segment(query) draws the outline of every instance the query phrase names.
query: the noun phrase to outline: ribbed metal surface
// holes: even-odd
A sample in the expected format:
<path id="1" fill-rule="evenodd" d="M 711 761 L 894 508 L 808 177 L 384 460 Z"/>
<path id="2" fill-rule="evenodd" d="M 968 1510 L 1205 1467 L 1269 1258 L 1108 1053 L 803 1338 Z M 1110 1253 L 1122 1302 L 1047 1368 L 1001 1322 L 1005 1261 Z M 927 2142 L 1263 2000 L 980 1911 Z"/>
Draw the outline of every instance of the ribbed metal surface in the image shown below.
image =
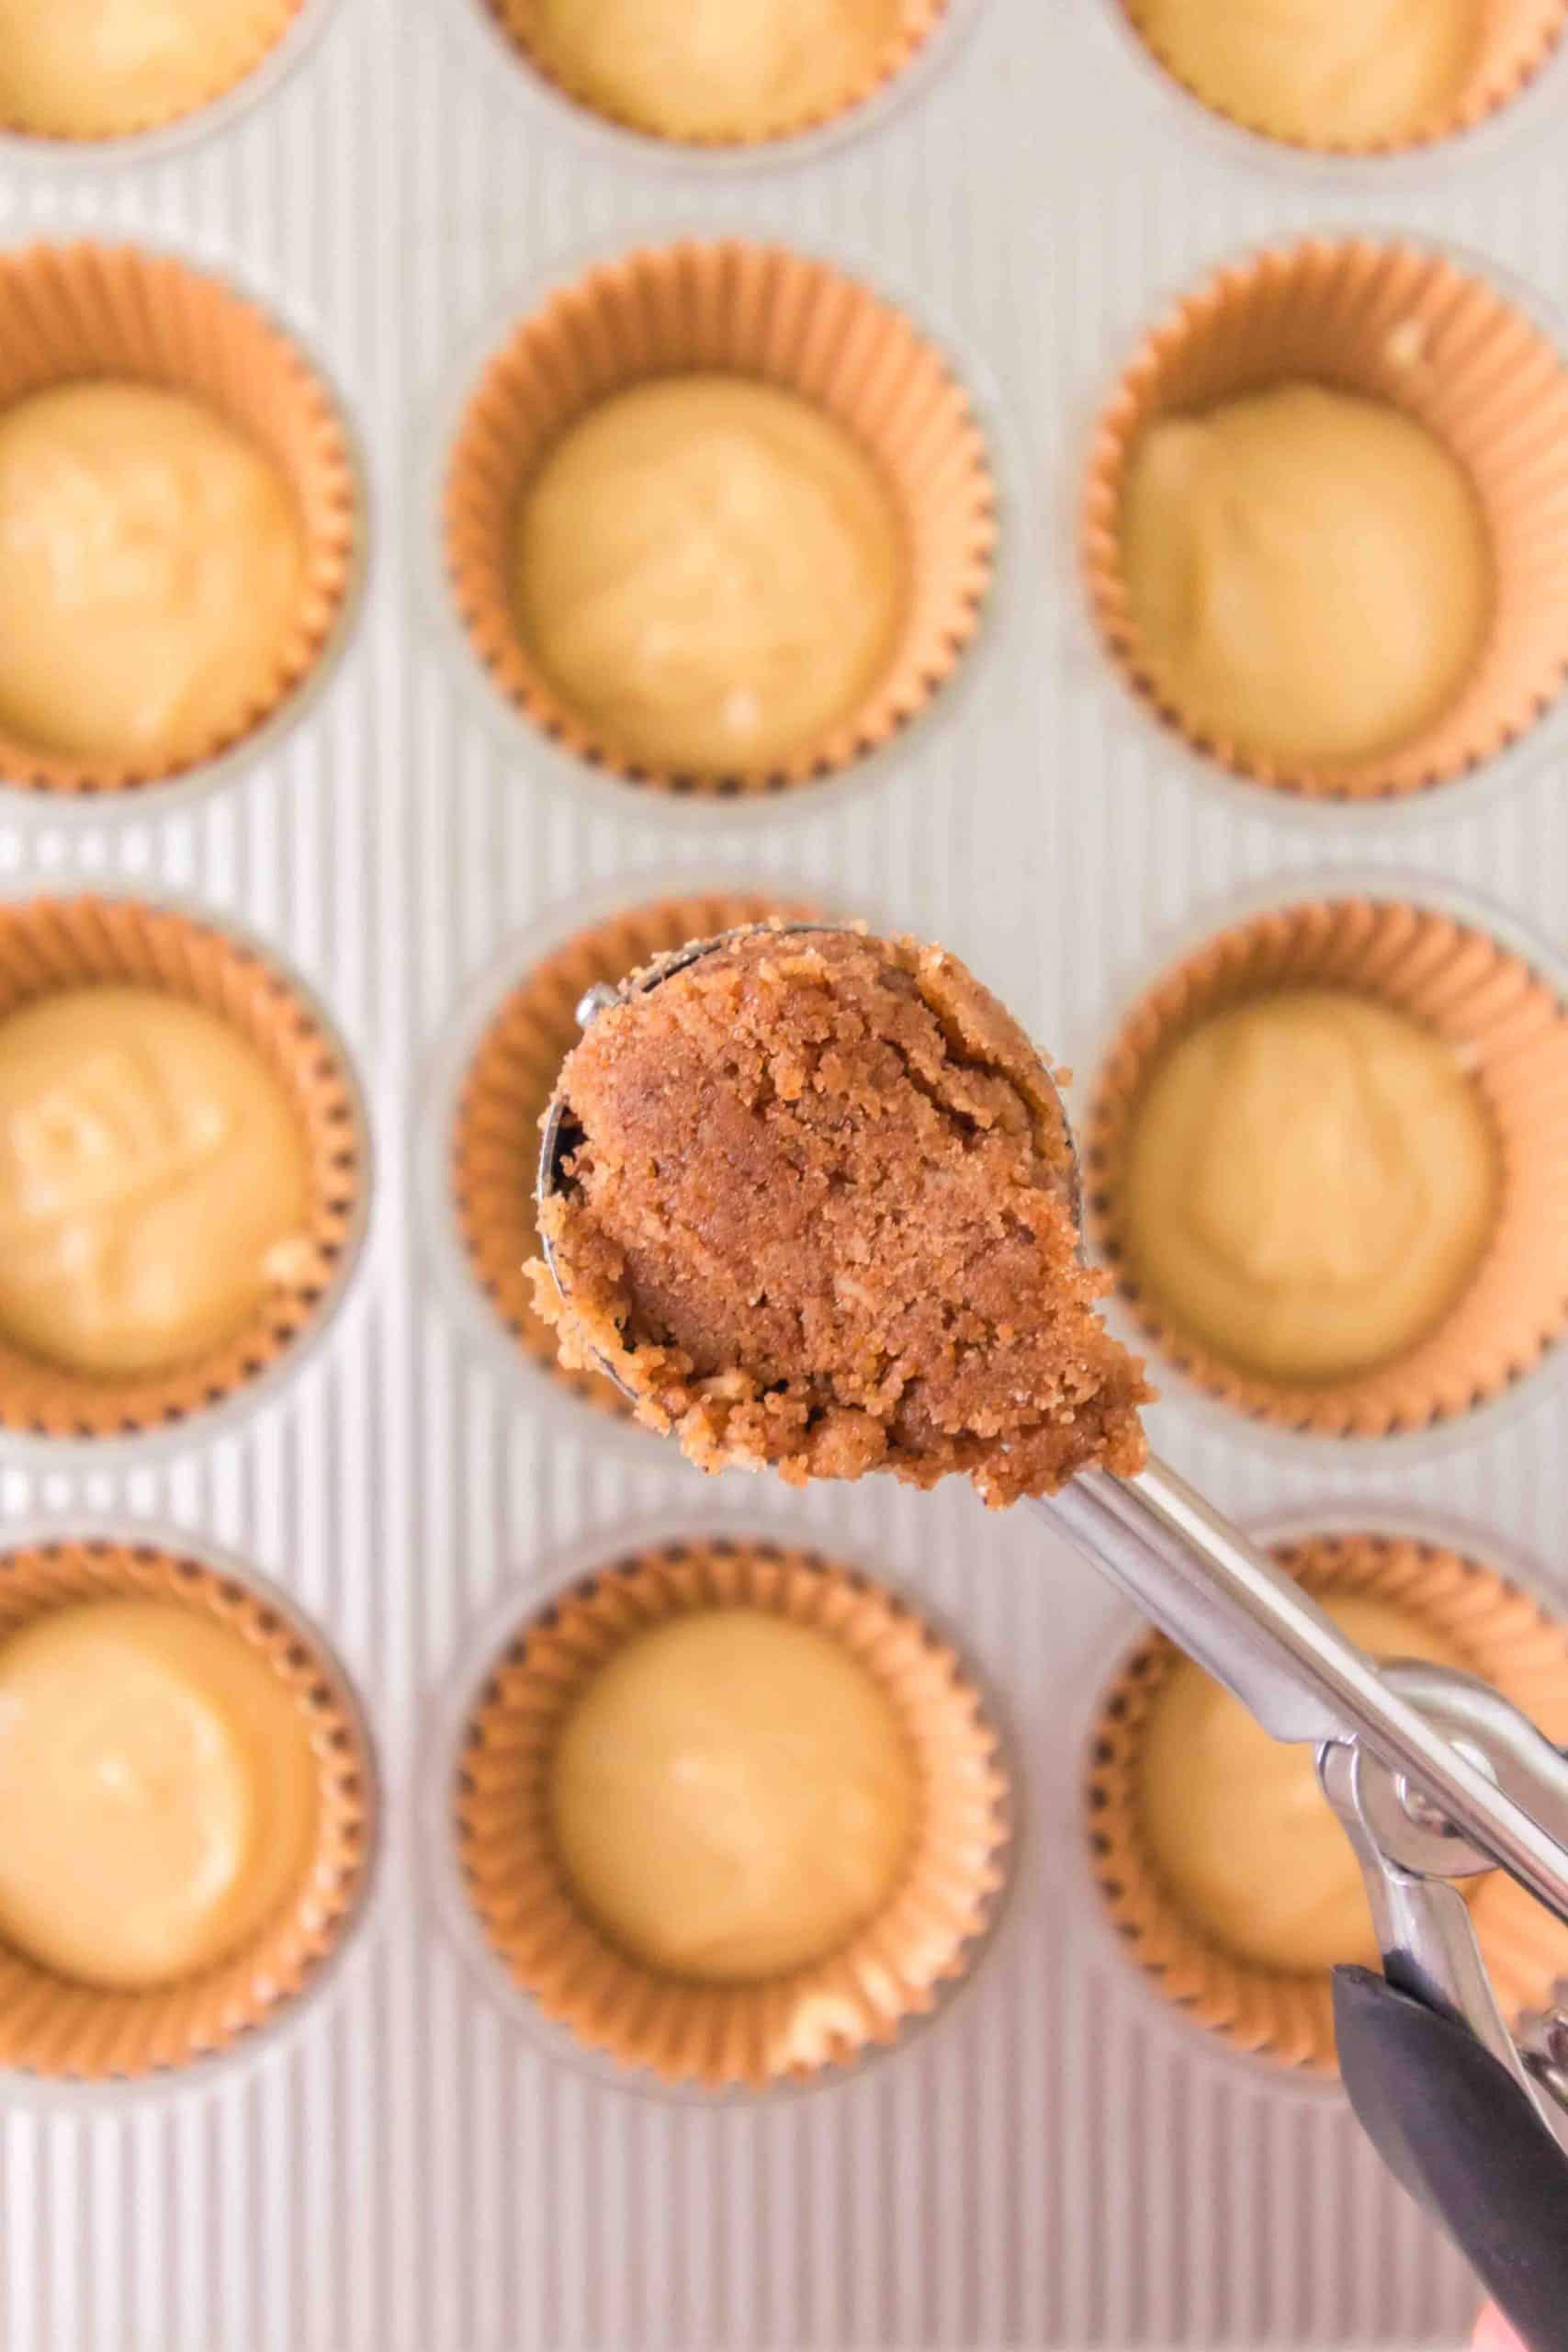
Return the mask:
<path id="1" fill-rule="evenodd" d="M 367 450 L 374 520 L 368 602 L 353 650 L 308 723 L 244 779 L 179 812 L 85 829 L 0 830 L 0 876 L 108 876 L 191 893 L 258 926 L 317 983 L 362 1060 L 379 1144 L 374 1232 L 350 1305 L 304 1375 L 237 1430 L 121 1476 L 0 1473 L 3 1511 L 128 1511 L 232 1545 L 318 1612 L 363 1687 L 386 1765 L 389 1849 L 371 1946 L 333 2002 L 248 2072 L 110 2113 L 0 2105 L 0 2342 L 11 2352 L 488 2352 L 512 2347 L 1407 2345 L 1456 2341 L 1471 2299 L 1461 2269 L 1382 2177 L 1338 2109 L 1240 2073 L 1159 2015 L 1101 1948 L 1081 1884 L 1075 1791 L 1081 1714 L 1119 1607 L 1032 1525 L 987 1519 L 962 1495 L 746 1489 L 725 1499 L 893 1571 L 959 1625 L 1010 1714 L 1022 1767 L 1026 1860 L 1002 1933 L 968 1993 L 907 2050 L 840 2089 L 744 2112 L 625 2094 L 549 2059 L 483 1999 L 431 1916 L 412 1824 L 437 1685 L 476 1622 L 563 1542 L 705 1501 L 693 1474 L 650 1443 L 642 1460 L 557 1424 L 458 1340 L 424 1270 L 412 1147 L 424 1060 L 465 989 L 511 934 L 584 888 L 641 874 L 801 875 L 952 942 L 1062 1051 L 1084 1051 L 1156 937 L 1237 883 L 1349 857 L 1459 878 L 1561 936 L 1568 863 L 1568 802 L 1553 768 L 1461 821 L 1308 834 L 1203 788 L 1131 722 L 1080 632 L 1068 553 L 1077 456 L 1110 367 L 1152 306 L 1214 254 L 1275 230 L 1369 220 L 1449 237 L 1568 303 L 1568 189 L 1550 137 L 1356 195 L 1233 162 L 1157 101 L 1098 19 L 1111 0 L 982 0 L 972 35 L 918 103 L 866 139 L 785 172 L 715 177 L 615 164 L 544 125 L 459 37 L 458 0 L 339 0 L 320 42 L 265 106 L 170 160 L 43 174 L 0 158 L 0 231 L 117 230 L 203 253 L 270 295 L 337 377 Z M 713 820 L 677 831 L 557 787 L 477 719 L 440 659 L 419 584 L 421 433 L 464 341 L 557 255 L 682 223 L 776 231 L 907 291 L 1001 410 L 1010 498 L 1005 609 L 954 726 L 919 740 L 870 792 L 800 801 L 758 828 Z M 1307 1473 L 1165 1414 L 1164 1448 L 1223 1498 L 1254 1512 L 1367 1487 L 1424 1511 L 1441 1507 L 1552 1560 L 1564 1509 L 1562 1401 L 1416 1472 Z"/>

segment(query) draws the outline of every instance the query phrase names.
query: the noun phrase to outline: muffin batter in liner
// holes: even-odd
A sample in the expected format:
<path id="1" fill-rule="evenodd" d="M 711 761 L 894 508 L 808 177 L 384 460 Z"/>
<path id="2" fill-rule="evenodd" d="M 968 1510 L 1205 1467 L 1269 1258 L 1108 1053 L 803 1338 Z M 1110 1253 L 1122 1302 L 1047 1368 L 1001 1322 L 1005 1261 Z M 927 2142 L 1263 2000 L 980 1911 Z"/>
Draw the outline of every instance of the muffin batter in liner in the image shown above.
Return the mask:
<path id="1" fill-rule="evenodd" d="M 1303 152 L 1342 156 L 1387 156 L 1408 153 L 1466 132 L 1491 119 L 1522 94 L 1555 51 L 1568 18 L 1562 0 L 1489 0 L 1479 11 L 1475 45 L 1469 66 L 1450 101 L 1403 136 L 1364 141 L 1335 137 L 1291 138 L 1234 112 L 1182 73 L 1177 61 L 1164 53 L 1143 22 L 1138 0 L 1109 0 L 1121 9 L 1158 65 L 1188 94 L 1238 128 Z"/>
<path id="2" fill-rule="evenodd" d="M 0 2066 L 51 2079 L 98 2082 L 141 2077 L 189 2064 L 265 2026 L 300 1993 L 348 1930 L 363 1893 L 374 1825 L 374 1772 L 367 1738 L 338 1670 L 302 1623 L 232 1576 L 156 1545 L 96 1540 L 35 1544 L 0 1555 L 0 1639 L 54 1610 L 96 1600 L 144 1599 L 201 1611 L 225 1623 L 263 1657 L 289 1690 L 308 1732 L 318 1779 L 317 1823 L 307 1869 L 295 1893 L 245 1947 L 199 1974 L 145 1991 L 116 1992 L 72 1983 L 0 1945 Z"/>
<path id="3" fill-rule="evenodd" d="M 671 2083 L 758 2089 L 850 2063 L 871 2046 L 892 2042 L 908 2018 L 933 2008 L 944 1984 L 968 1970 L 1003 1885 L 1009 1834 L 1007 1777 L 983 1702 L 953 1650 L 900 1599 L 857 1573 L 809 1553 L 763 1542 L 697 1538 L 619 1561 L 556 1600 L 513 1641 L 476 1701 L 457 1762 L 453 1819 L 462 1876 L 487 1940 L 518 1990 L 591 2048 Z M 918 1765 L 919 1816 L 914 1852 L 886 1905 L 835 1955 L 772 1982 L 728 1984 L 666 1979 L 618 1951 L 581 1912 L 555 1849 L 548 1812 L 549 1761 L 565 1714 L 597 1668 L 626 1642 L 682 1613 L 728 1607 L 763 1611 L 832 1637 L 860 1661 L 894 1706 Z"/>
<path id="4" fill-rule="evenodd" d="M 873 73 L 849 80 L 829 105 L 742 130 L 723 133 L 662 132 L 605 108 L 595 95 L 576 85 L 570 75 L 549 59 L 538 38 L 536 7 L 532 0 L 482 0 L 491 15 L 535 72 L 562 96 L 589 112 L 673 148 L 691 147 L 720 152 L 751 148 L 806 134 L 839 121 L 887 87 L 913 62 L 943 18 L 952 0 L 904 0 L 896 28 L 876 58 Z"/>
<path id="5" fill-rule="evenodd" d="M 0 256 L 0 409 L 62 384 L 96 379 L 152 385 L 202 401 L 273 462 L 291 490 L 300 526 L 302 558 L 299 595 L 288 633 L 278 645 L 269 684 L 237 721 L 196 755 L 175 761 L 104 761 L 43 750 L 0 729 L 0 781 L 38 794 L 85 797 L 126 793 L 196 771 L 259 730 L 306 682 L 340 627 L 354 581 L 360 504 L 346 434 L 332 398 L 298 345 L 250 300 L 175 259 L 131 247 L 84 242 L 62 245 L 38 243 Z"/>
<path id="6" fill-rule="evenodd" d="M 186 120 L 233 90 L 265 62 L 300 16 L 309 0 L 243 0 L 234 12 L 236 19 L 248 18 L 242 38 L 239 21 L 229 27 L 225 55 L 213 60 L 209 75 L 188 85 L 184 95 L 111 126 L 101 120 L 92 128 L 83 128 L 79 108 L 70 119 L 0 107 L 0 131 L 71 147 L 131 138 Z"/>
<path id="7" fill-rule="evenodd" d="M 1459 779 L 1523 737 L 1559 695 L 1568 674 L 1568 363 L 1538 326 L 1484 279 L 1422 246 L 1358 237 L 1268 249 L 1218 269 L 1148 334 L 1117 386 L 1094 434 L 1082 517 L 1081 554 L 1091 610 L 1109 656 L 1142 702 L 1192 747 L 1240 778 L 1306 798 L 1359 802 L 1409 797 Z M 1278 760 L 1211 733 L 1156 684 L 1129 599 L 1121 550 L 1121 517 L 1130 457 L 1149 424 L 1281 383 L 1303 381 L 1390 402 L 1426 427 L 1468 472 L 1484 514 L 1495 581 L 1492 625 L 1471 675 L 1449 707 L 1393 751 L 1326 765 Z"/>
<path id="8" fill-rule="evenodd" d="M 1141 1742 L 1161 1689 L 1181 1655 L 1165 1635 L 1150 1630 L 1121 1668 L 1103 1699 L 1091 1740 L 1087 1797 L 1092 1875 L 1130 1957 L 1175 2005 L 1235 2049 L 1317 2075 L 1336 2072 L 1330 1979 L 1326 1972 L 1291 1973 L 1236 1958 L 1176 1906 L 1156 1877 L 1138 1817 Z M 1360 1593 L 1397 1608 L 1452 1645 L 1470 1670 L 1490 1680 L 1556 1742 L 1568 1741 L 1568 1630 L 1495 1571 L 1450 1549 L 1407 1537 L 1370 1533 L 1310 1539 L 1277 1547 L 1275 1555 L 1314 1595 Z M 1500 1870 L 1472 1883 L 1472 1913 L 1482 1951 L 1506 2015 L 1514 2018 L 1548 2005 L 1554 1981 L 1568 1976 L 1568 1933 Z M 1274 1867 L 1288 1871 L 1289 1854 L 1280 1854 Z"/>
<path id="9" fill-rule="evenodd" d="M 452 593 L 474 650 L 500 694 L 569 752 L 632 784 L 678 794 L 725 797 L 782 791 L 847 768 L 883 744 L 926 707 L 976 633 L 992 574 L 997 503 L 983 436 L 968 399 L 939 351 L 895 308 L 830 266 L 777 247 L 732 239 L 638 249 L 558 289 L 515 330 L 484 368 L 459 424 L 447 469 L 443 507 L 445 555 Z M 799 394 L 836 420 L 878 464 L 902 518 L 909 571 L 892 655 L 861 707 L 832 726 L 815 746 L 765 775 L 687 775 L 641 767 L 628 760 L 563 701 L 529 650 L 516 618 L 510 583 L 514 522 L 520 500 L 540 464 L 565 429 L 609 395 L 654 379 L 716 373 L 751 379 Z"/>
<path id="10" fill-rule="evenodd" d="M 570 1393 L 629 1421 L 627 1402 L 606 1379 L 562 1367 L 553 1332 L 538 1318 L 525 1266 L 540 1250 L 534 1204 L 540 1125 L 562 1062 L 581 1034 L 575 1007 L 595 983 L 615 984 L 653 958 L 694 940 L 772 917 L 797 919 L 815 910 L 757 892 L 716 891 L 636 905 L 576 933 L 536 961 L 507 993 L 473 1050 L 459 1100 L 451 1145 L 451 1200 L 470 1272 L 509 1332 L 530 1359 L 547 1369 Z"/>
<path id="11" fill-rule="evenodd" d="M 1100 1076 L 1085 1134 L 1086 1219 L 1149 1341 L 1202 1390 L 1241 1412 L 1281 1429 L 1335 1437 L 1374 1438 L 1448 1421 L 1497 1395 L 1530 1371 L 1568 1326 L 1568 1223 L 1562 1215 L 1562 1169 L 1568 1162 L 1568 1006 L 1519 956 L 1456 919 L 1408 904 L 1356 898 L 1287 905 L 1218 934 L 1165 975 L 1131 1012 Z M 1296 987 L 1343 989 L 1406 1013 L 1458 1047 L 1496 1130 L 1501 1176 L 1494 1233 L 1471 1282 L 1433 1329 L 1394 1360 L 1333 1383 L 1278 1383 L 1228 1363 L 1186 1329 L 1163 1300 L 1139 1285 L 1127 1260 L 1122 1175 L 1126 1148 L 1146 1078 L 1168 1047 L 1209 1015 L 1253 998 Z"/>
<path id="12" fill-rule="evenodd" d="M 131 1437 L 175 1424 L 220 1403 L 271 1368 L 325 1311 L 343 1280 L 355 1244 L 366 1184 L 367 1148 L 355 1089 L 338 1046 L 290 985 L 256 950 L 191 917 L 133 900 L 84 896 L 0 902 L 0 1015 L 65 990 L 104 983 L 152 987 L 218 1013 L 246 1038 L 284 1087 L 298 1117 L 307 1150 L 308 1218 L 299 1266 L 225 1345 L 184 1366 L 128 1378 L 97 1379 L 50 1365 L 0 1338 L 0 1430 L 54 1438 Z"/>

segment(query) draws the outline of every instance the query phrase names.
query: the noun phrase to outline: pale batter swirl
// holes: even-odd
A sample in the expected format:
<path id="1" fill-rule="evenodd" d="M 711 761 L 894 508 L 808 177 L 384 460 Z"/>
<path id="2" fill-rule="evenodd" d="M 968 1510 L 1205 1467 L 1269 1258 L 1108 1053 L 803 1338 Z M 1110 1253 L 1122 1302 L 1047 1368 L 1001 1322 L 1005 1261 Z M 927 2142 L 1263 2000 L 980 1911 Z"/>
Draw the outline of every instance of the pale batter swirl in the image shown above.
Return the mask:
<path id="1" fill-rule="evenodd" d="M 198 1973 L 231 1953 L 267 1920 L 304 1871 L 316 1819 L 316 1780 L 307 1731 L 288 1687 L 240 1634 L 216 1620 L 172 1603 L 131 1598 L 72 1605 L 39 1618 L 0 1644 L 0 1938 L 74 1982 L 134 1990 Z"/>
<path id="2" fill-rule="evenodd" d="M 1131 16 L 1156 53 L 1201 99 L 1250 129 L 1314 148 L 1364 149 L 1416 136 L 1441 120 L 1459 97 L 1481 40 L 1483 0 L 1127 0 Z"/>
<path id="3" fill-rule="evenodd" d="M 33 1356 L 92 1376 L 141 1374 L 197 1360 L 237 1332 L 272 1290 L 296 1273 L 309 1212 L 304 1131 L 282 1084 L 246 1039 L 214 1012 L 152 989 L 114 985 L 79 989 L 39 1000 L 0 1019 L 0 1331 Z"/>
<path id="4" fill-rule="evenodd" d="M 216 97 L 254 67 L 284 30 L 292 12 L 288 0 L 0 0 L 0 120 L 36 135 L 80 139 L 119 137 L 169 122 Z"/>
<path id="5" fill-rule="evenodd" d="M 1199 1023 L 1156 1065 L 1134 1113 L 1126 1161 L 1126 1227 L 1130 1270 L 1182 1328 L 1194 1332 L 1229 1362 L 1281 1379 L 1332 1380 L 1393 1359 L 1433 1329 L 1474 1271 L 1492 1228 L 1500 1178 L 1497 1144 L 1483 1101 L 1453 1046 L 1406 1014 L 1345 991 L 1307 988 L 1254 998 Z"/>
<path id="6" fill-rule="evenodd" d="M 907 0 L 603 0 L 585 9 L 579 0 L 503 0 L 504 12 L 532 52 L 575 96 L 615 119 L 665 138 L 720 141 L 784 136 L 819 120 L 872 84 L 895 45 Z"/>
<path id="7" fill-rule="evenodd" d="M 644 384 L 604 401 L 569 429 L 524 495 L 516 528 L 513 593 L 525 639 L 562 699 L 615 752 L 637 763 L 705 776 L 758 776 L 813 750 L 830 728 L 852 715 L 887 665 L 902 605 L 904 551 L 899 514 L 877 468 L 840 424 L 797 394 L 738 378 L 694 376 Z"/>
<path id="8" fill-rule="evenodd" d="M 0 729 L 45 754 L 170 767 L 208 755 L 246 725 L 275 693 L 280 656 L 299 607 L 303 570 L 301 527 L 288 486 L 273 462 L 202 401 L 152 386 L 107 381 L 73 384 L 28 397 L 0 412 Z"/>
<path id="9" fill-rule="evenodd" d="M 1388 402 L 1295 381 L 1151 424 L 1131 453 L 1122 520 L 1122 564 L 1140 657 L 1159 697 L 1205 737 L 1262 758 L 1330 764 L 1359 762 L 1408 743 L 1450 707 L 1479 658 L 1493 607 L 1494 572 L 1488 533 L 1477 494 L 1461 465 L 1426 427 Z"/>
<path id="10" fill-rule="evenodd" d="M 737 1608 L 683 1615 L 631 1640 L 595 1674 L 565 1724 L 552 1764 L 552 1817 L 562 1860 L 580 1899 L 633 1956 L 680 1977 L 747 1982 L 800 1968 L 838 1950 L 886 1899 L 911 1848 L 918 1804 L 912 1757 L 892 1705 L 870 1673 L 828 1635 L 758 1610 Z"/>

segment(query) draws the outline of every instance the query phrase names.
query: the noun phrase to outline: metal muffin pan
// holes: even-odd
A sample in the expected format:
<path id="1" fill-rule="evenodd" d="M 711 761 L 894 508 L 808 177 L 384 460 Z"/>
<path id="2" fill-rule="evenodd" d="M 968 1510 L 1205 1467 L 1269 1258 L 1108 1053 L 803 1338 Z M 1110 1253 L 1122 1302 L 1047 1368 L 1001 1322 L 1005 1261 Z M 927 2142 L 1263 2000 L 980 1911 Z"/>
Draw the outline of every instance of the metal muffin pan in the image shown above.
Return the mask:
<path id="1" fill-rule="evenodd" d="M 4 1517 L 144 1521 L 245 1556 L 321 1624 L 364 1698 L 385 1778 L 378 1919 L 341 1987 L 276 2045 L 173 2098 L 107 2100 L 45 2114 L 0 2087 L 0 2337 L 9 2352 L 760 2352 L 765 2347 L 1421 2346 L 1459 2341 L 1473 2290 L 1359 2139 L 1339 2101 L 1284 2097 L 1159 2021 L 1098 1928 L 1082 1866 L 1078 1723 L 1088 1681 L 1129 1612 L 1032 1521 L 984 1515 L 965 1493 L 722 1487 L 752 1521 L 883 1570 L 956 1631 L 1010 1725 L 1026 1826 L 1010 1902 L 964 1996 L 891 2057 L 807 2098 L 723 2109 L 648 2096 L 565 2064 L 483 1996 L 436 1916 L 419 1833 L 440 1695 L 484 1623 L 536 1589 L 546 1563 L 632 1524 L 698 1518 L 713 1499 L 667 1448 L 606 1444 L 588 1416 L 555 1415 L 461 1331 L 432 1275 L 420 1180 L 432 1062 L 482 974 L 567 903 L 681 883 L 787 881 L 951 943 L 1089 1083 L 1092 1052 L 1137 972 L 1225 895 L 1334 868 L 1420 870 L 1562 944 L 1568 781 L 1556 752 L 1500 793 L 1425 801 L 1377 824 L 1292 825 L 1264 793 L 1213 793 L 1131 707 L 1085 623 L 1074 546 L 1084 450 L 1116 367 L 1171 297 L 1235 249 L 1315 228 L 1409 231 L 1475 254 L 1557 310 L 1568 308 L 1568 166 L 1545 138 L 1462 142 L 1416 170 L 1272 169 L 1162 92 L 1108 33 L 1105 0 L 987 0 L 905 94 L 843 139 L 733 170 L 592 138 L 514 86 L 451 0 L 338 0 L 287 74 L 195 135 L 94 160 L 0 153 L 0 233 L 126 235 L 194 253 L 273 297 L 340 391 L 367 470 L 368 571 L 356 635 L 299 722 L 216 789 L 57 821 L 0 810 L 0 876 L 10 889 L 85 884 L 194 899 L 252 931 L 304 978 L 354 1051 L 377 1154 L 376 1213 L 346 1308 L 289 1383 L 151 1458 L 0 1463 Z M 784 239 L 911 301 L 1007 417 L 1002 605 L 948 724 L 912 730 L 853 792 L 803 793 L 744 825 L 719 808 L 671 826 L 637 797 L 587 789 L 478 709 L 443 653 L 430 605 L 430 453 L 459 354 L 575 256 L 684 230 Z M 1516 1416 L 1415 1461 L 1290 1455 L 1174 1396 L 1154 1415 L 1160 1447 L 1235 1510 L 1293 1520 L 1375 1490 L 1526 1551 L 1568 1602 L 1562 1390 L 1543 1382 Z"/>

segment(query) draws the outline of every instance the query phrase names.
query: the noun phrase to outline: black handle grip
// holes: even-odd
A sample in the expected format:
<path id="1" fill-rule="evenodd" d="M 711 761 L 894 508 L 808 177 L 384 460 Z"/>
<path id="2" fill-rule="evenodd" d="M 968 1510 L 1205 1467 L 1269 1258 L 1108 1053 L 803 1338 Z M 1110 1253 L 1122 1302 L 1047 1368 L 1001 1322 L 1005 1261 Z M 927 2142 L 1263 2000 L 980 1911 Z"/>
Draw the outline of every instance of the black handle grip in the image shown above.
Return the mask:
<path id="1" fill-rule="evenodd" d="M 1439 2221 L 1531 2352 L 1568 2352 L 1568 2158 L 1540 2120 L 1520 2086 L 1466 2028 L 1391 1986 L 1382 1976 L 1359 1967 L 1334 1971 L 1334 2001 L 1340 2071 L 1358 2119 L 1397 2178 Z"/>

